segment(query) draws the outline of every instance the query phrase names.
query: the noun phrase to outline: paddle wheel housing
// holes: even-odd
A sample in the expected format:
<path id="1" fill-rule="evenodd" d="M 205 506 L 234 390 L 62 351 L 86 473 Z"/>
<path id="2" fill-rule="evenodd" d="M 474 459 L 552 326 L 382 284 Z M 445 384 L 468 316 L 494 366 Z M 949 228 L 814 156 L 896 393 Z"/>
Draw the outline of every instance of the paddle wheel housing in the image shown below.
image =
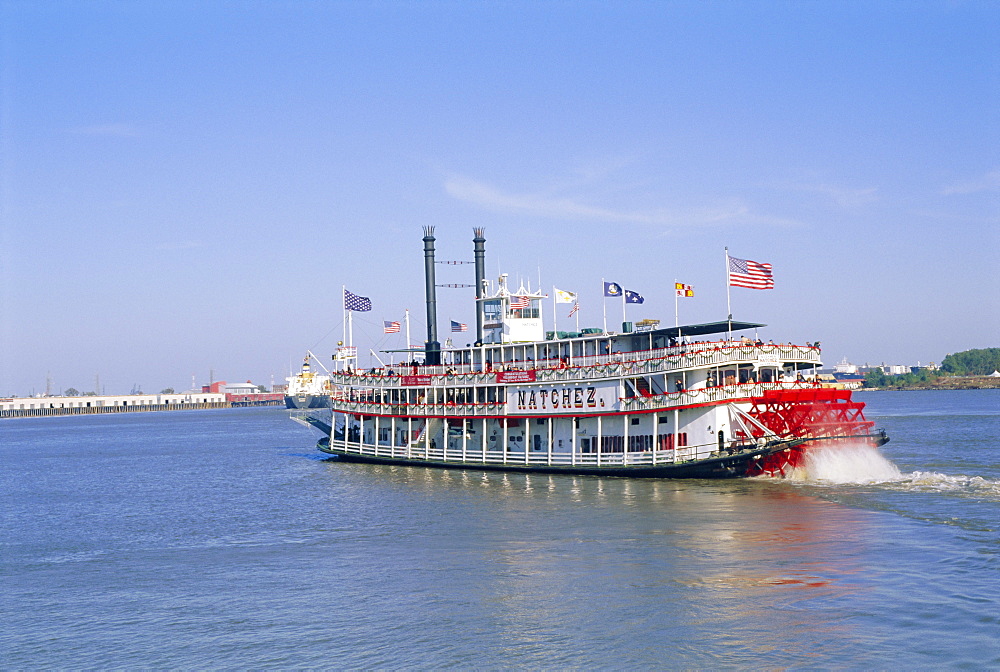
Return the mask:
<path id="1" fill-rule="evenodd" d="M 762 396 L 751 399 L 752 406 L 747 413 L 782 439 L 803 439 L 804 441 L 783 451 L 763 457 L 752 467 L 749 475 L 783 475 L 803 462 L 807 450 L 819 441 L 840 441 L 861 442 L 876 446 L 885 442 L 884 437 L 872 433 L 874 422 L 866 420 L 863 413 L 864 403 L 851 400 L 851 391 L 825 388 L 769 391 Z M 766 435 L 762 429 L 754 427 L 752 431 L 754 440 Z"/>

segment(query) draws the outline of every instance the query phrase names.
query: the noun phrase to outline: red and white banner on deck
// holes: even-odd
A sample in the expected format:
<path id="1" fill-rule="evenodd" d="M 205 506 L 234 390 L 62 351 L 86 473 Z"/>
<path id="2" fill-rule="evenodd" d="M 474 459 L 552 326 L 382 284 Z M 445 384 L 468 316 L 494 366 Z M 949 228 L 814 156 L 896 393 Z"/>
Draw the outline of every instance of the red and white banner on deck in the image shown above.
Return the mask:
<path id="1" fill-rule="evenodd" d="M 525 371 L 521 370 L 502 371 L 496 374 L 496 383 L 516 383 L 535 382 L 536 378 L 536 372 L 532 370 Z"/>

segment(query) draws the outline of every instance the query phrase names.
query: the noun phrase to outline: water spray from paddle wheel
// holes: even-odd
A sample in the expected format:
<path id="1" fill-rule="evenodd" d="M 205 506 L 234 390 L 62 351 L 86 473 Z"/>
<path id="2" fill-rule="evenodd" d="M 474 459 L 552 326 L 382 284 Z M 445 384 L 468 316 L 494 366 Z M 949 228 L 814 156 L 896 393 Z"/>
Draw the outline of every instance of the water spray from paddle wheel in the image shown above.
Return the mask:
<path id="1" fill-rule="evenodd" d="M 782 439 L 804 439 L 806 440 L 786 450 L 762 457 L 751 467 L 749 475 L 784 476 L 804 461 L 806 452 L 816 446 L 850 442 L 853 446 L 862 443 L 877 446 L 887 441 L 884 434 L 873 433 L 874 422 L 866 420 L 863 413 L 864 403 L 851 401 L 851 392 L 847 390 L 816 388 L 803 390 L 768 390 L 763 396 L 751 399 L 752 407 L 747 413 Z M 762 430 L 754 431 L 756 439 L 765 434 Z"/>

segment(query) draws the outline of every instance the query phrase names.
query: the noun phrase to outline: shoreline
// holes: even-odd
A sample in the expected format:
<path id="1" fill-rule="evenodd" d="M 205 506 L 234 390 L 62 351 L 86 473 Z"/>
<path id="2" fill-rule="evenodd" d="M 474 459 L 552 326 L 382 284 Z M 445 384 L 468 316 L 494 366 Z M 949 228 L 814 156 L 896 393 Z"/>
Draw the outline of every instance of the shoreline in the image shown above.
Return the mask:
<path id="1" fill-rule="evenodd" d="M 863 387 L 856 391 L 926 391 L 959 390 L 1000 389 L 1000 378 L 995 378 L 988 376 L 977 376 L 973 377 L 942 378 L 932 383 L 926 383 L 911 385 L 892 385 L 881 387 Z"/>

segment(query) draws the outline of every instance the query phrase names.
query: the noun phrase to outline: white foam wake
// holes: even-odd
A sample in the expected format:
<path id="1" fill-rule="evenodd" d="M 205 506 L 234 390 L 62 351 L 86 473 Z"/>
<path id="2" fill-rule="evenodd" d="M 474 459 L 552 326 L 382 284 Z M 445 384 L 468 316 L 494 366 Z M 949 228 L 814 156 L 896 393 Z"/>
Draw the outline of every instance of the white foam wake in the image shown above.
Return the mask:
<path id="1" fill-rule="evenodd" d="M 904 474 L 875 448 L 869 445 L 840 445 L 825 445 L 807 450 L 802 464 L 785 477 L 790 480 L 830 485 L 845 484 L 876 484 L 892 490 L 912 492 L 931 492 L 954 495 L 988 501 L 1000 501 L 1000 480 L 983 478 L 978 476 L 956 475 L 918 471 Z"/>
<path id="2" fill-rule="evenodd" d="M 952 493 L 974 496 L 995 501 L 1000 500 L 1000 481 L 977 476 L 955 475 L 949 475 L 932 472 L 915 471 L 905 477 L 908 489 L 916 491 L 922 491 Z"/>
<path id="3" fill-rule="evenodd" d="M 897 466 L 882 456 L 876 448 L 865 445 L 845 445 L 841 444 L 814 448 L 806 451 L 804 463 L 792 471 L 788 478 L 794 480 L 821 481 L 831 483 L 878 483 L 900 481 L 903 477 Z"/>

